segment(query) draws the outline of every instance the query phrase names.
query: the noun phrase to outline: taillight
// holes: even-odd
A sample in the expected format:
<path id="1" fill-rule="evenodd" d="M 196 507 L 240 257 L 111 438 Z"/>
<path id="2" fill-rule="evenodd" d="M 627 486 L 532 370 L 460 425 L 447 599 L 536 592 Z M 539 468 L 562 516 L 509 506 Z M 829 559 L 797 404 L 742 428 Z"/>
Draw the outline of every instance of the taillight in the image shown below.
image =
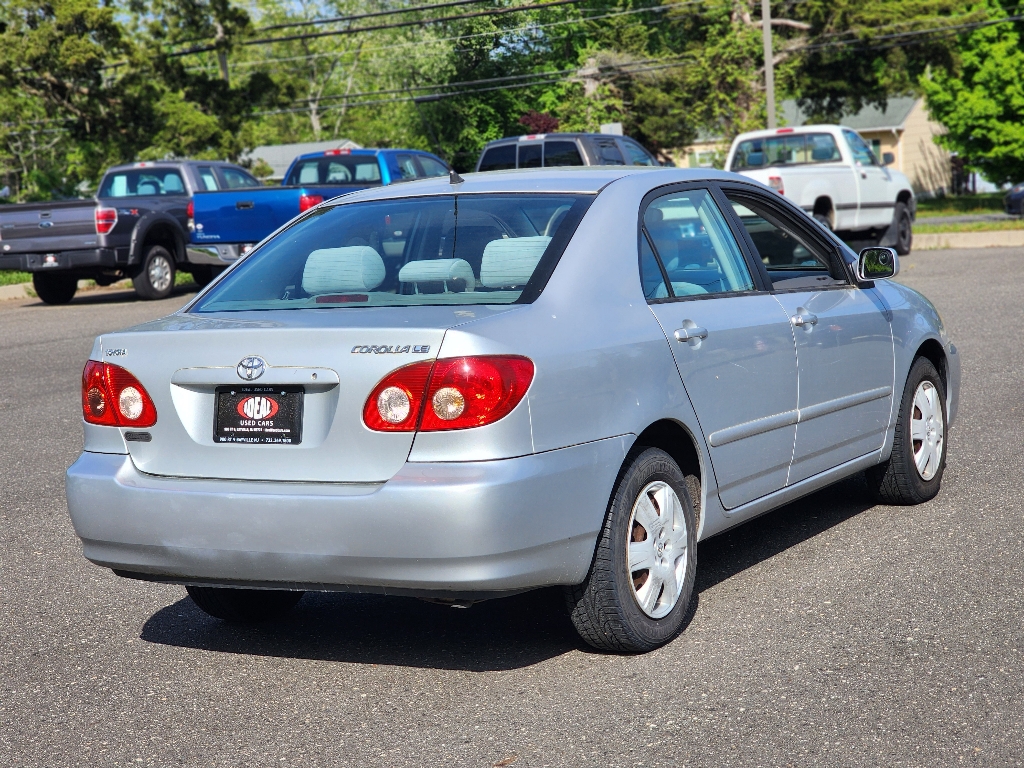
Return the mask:
<path id="1" fill-rule="evenodd" d="M 785 192 L 782 178 L 778 176 L 770 176 L 768 182 L 768 186 L 780 194 L 780 195 L 784 195 L 784 191 Z"/>
<path id="2" fill-rule="evenodd" d="M 305 211 L 321 203 L 324 199 L 322 195 L 312 194 L 301 194 L 299 200 L 299 209 L 300 213 Z"/>
<path id="3" fill-rule="evenodd" d="M 101 235 L 111 233 L 117 222 L 117 210 L 112 208 L 97 207 L 94 213 L 96 233 Z"/>
<path id="4" fill-rule="evenodd" d="M 374 388 L 364 407 L 364 422 L 371 429 L 378 431 L 443 431 L 483 426 L 497 421 L 510 413 L 521 402 L 534 376 L 534 365 L 528 358 L 517 356 L 474 356 L 415 363 L 393 371 Z"/>
<path id="5" fill-rule="evenodd" d="M 187 226 L 190 231 L 194 231 L 194 201 L 190 200 L 189 201 L 186 208 L 187 222 Z"/>
<path id="6" fill-rule="evenodd" d="M 129 427 L 150 427 L 157 422 L 157 414 L 154 403 L 141 383 L 127 370 L 115 365 L 89 360 L 84 368 L 82 380 L 82 408 L 85 421 L 98 425 Z"/>

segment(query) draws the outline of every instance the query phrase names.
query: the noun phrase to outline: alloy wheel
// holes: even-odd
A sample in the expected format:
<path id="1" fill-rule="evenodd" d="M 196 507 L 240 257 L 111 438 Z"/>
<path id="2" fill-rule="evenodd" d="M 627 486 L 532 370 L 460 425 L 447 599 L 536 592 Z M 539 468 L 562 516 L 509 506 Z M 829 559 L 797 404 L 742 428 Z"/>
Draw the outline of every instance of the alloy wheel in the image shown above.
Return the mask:
<path id="1" fill-rule="evenodd" d="M 154 290 L 161 293 L 169 289 L 171 284 L 173 270 L 167 259 L 161 256 L 157 256 L 151 259 L 148 269 L 148 275 L 149 281 Z"/>

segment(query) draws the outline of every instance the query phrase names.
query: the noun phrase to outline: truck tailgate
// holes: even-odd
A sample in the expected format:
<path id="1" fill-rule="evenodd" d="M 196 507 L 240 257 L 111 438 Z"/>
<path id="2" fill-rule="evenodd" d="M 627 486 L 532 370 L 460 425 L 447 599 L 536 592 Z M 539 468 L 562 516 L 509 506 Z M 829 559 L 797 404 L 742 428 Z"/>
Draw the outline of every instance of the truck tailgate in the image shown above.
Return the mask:
<path id="1" fill-rule="evenodd" d="M 92 200 L 73 200 L 64 202 L 0 206 L 0 239 L 3 243 L 3 253 L 38 253 L 64 251 L 97 247 L 94 214 L 96 203 Z"/>

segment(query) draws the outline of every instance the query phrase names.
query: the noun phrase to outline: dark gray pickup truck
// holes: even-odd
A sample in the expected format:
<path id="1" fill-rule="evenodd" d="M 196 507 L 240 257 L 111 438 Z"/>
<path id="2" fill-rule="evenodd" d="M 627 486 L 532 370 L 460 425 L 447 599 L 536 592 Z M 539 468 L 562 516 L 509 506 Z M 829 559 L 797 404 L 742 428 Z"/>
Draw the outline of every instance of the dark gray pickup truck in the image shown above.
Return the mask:
<path id="1" fill-rule="evenodd" d="M 192 197 L 195 192 L 260 187 L 260 183 L 242 168 L 224 162 L 184 161 L 144 162 L 112 167 L 104 174 L 95 199 L 0 206 L 0 269 L 32 272 L 34 287 L 40 299 L 49 304 L 68 303 L 74 296 L 79 279 L 93 279 L 102 286 L 130 277 L 139 296 L 148 299 L 164 298 L 172 292 L 176 270 L 189 272 L 200 286 L 209 282 L 237 253 L 214 253 L 209 249 L 190 247 L 190 222 L 192 214 Z"/>

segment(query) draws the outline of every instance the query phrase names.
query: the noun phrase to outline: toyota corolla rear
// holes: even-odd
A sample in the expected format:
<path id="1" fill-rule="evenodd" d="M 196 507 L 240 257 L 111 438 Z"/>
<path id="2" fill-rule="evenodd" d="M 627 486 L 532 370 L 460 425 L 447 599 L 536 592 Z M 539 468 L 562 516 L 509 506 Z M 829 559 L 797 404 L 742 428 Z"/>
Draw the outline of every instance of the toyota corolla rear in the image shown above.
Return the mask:
<path id="1" fill-rule="evenodd" d="M 492 333 L 531 307 L 593 199 L 591 194 L 436 195 L 351 202 L 318 208 L 251 254 L 184 310 L 168 318 L 98 338 L 81 380 L 86 453 L 68 470 L 68 504 L 87 557 L 124 575 L 183 583 L 308 588 L 370 588 L 432 593 L 491 593 L 582 579 L 592 551 L 594 524 L 570 513 L 575 508 L 603 509 L 604 501 L 580 491 L 589 474 L 614 471 L 614 462 L 592 448 L 534 454 L 529 406 L 535 363 Z M 457 327 L 459 344 L 446 346 L 446 336 Z"/>

